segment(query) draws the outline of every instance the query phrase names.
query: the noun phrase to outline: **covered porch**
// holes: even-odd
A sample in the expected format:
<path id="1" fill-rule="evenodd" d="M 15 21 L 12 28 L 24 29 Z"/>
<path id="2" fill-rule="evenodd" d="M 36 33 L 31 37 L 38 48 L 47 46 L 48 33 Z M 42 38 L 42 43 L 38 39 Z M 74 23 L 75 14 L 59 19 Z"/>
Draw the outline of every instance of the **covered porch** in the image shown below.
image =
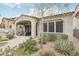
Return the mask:
<path id="1" fill-rule="evenodd" d="M 29 21 L 20 21 L 22 22 L 18 22 L 16 25 L 16 30 L 17 28 L 16 33 L 18 36 L 31 36 L 31 22 Z"/>
<path id="2" fill-rule="evenodd" d="M 22 20 L 17 20 L 15 24 L 15 35 L 18 36 L 31 36 L 36 37 L 37 31 L 36 32 L 37 27 L 36 29 L 36 23 L 37 23 L 35 19 L 20 19 Z"/>

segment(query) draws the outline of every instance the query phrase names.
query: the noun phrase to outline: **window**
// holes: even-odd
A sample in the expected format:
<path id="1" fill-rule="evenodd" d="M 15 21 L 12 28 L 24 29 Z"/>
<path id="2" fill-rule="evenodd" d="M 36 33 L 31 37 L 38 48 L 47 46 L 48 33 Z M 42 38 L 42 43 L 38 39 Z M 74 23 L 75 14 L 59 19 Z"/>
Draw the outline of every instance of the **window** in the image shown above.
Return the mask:
<path id="1" fill-rule="evenodd" d="M 43 32 L 63 32 L 63 21 L 59 20 L 58 21 L 54 21 L 48 22 L 43 23 Z"/>
<path id="2" fill-rule="evenodd" d="M 54 32 L 54 22 L 49 22 L 49 32 Z"/>
<path id="3" fill-rule="evenodd" d="M 57 21 L 56 24 L 56 32 L 63 32 L 63 21 Z"/>
<path id="4" fill-rule="evenodd" d="M 47 23 L 43 23 L 43 32 L 47 32 Z"/>

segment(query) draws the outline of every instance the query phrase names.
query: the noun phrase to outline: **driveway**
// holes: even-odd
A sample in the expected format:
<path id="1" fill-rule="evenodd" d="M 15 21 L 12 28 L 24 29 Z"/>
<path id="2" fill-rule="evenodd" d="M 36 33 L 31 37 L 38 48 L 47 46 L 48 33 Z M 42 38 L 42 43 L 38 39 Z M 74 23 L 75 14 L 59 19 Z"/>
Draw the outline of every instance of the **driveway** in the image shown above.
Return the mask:
<path id="1" fill-rule="evenodd" d="M 8 41 L 8 43 L 3 46 L 0 47 L 0 50 L 2 47 L 2 49 L 7 47 L 8 46 L 12 48 L 16 46 L 21 43 L 22 43 L 28 39 L 29 39 L 29 37 L 23 36 L 17 36 L 17 37 L 13 39 Z"/>

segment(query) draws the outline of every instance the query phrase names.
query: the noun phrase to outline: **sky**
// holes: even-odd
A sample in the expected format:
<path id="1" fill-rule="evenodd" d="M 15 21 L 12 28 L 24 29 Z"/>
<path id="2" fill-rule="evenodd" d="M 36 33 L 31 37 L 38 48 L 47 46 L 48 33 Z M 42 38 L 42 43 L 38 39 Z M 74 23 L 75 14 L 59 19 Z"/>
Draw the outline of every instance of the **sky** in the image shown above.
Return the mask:
<path id="1" fill-rule="evenodd" d="M 16 4 L 12 3 L 14 4 L 8 3 L 1 3 L 0 6 L 0 18 L 7 17 L 16 17 L 22 14 L 33 15 L 34 15 L 34 8 L 35 8 L 34 4 L 30 3 L 32 4 L 26 3 L 28 4 L 24 4 L 20 3 L 22 4 L 18 3 L 17 4 L 15 3 Z M 70 11 L 74 11 L 75 9 L 77 4 L 75 3 L 73 3 L 69 5 L 68 10 Z"/>

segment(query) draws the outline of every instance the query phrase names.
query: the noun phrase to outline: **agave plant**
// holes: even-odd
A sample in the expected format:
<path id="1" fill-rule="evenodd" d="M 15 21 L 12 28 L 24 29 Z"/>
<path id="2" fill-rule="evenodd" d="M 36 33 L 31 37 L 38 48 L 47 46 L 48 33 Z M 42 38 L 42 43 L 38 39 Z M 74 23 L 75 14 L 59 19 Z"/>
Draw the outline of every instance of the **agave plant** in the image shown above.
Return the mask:
<path id="1" fill-rule="evenodd" d="M 73 44 L 70 42 L 66 40 L 59 39 L 59 41 L 58 39 L 55 43 L 55 49 L 62 53 L 64 53 L 66 55 L 70 55 L 71 53 L 74 49 Z"/>

